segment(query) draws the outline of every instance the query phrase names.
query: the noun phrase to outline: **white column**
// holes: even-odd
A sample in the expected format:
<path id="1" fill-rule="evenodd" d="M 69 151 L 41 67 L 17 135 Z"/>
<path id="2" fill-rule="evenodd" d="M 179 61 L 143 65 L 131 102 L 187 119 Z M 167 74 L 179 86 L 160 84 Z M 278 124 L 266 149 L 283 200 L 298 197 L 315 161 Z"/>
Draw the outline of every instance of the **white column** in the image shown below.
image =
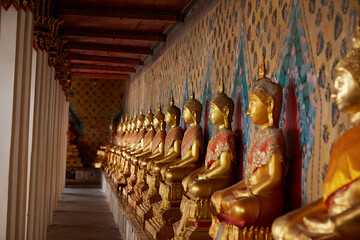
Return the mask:
<path id="1" fill-rule="evenodd" d="M 2 106 L 0 112 L 1 131 L 0 152 L 1 165 L 0 176 L 0 239 L 24 239 L 25 235 L 26 211 L 27 183 L 28 150 L 29 136 L 30 99 L 31 85 L 32 38 L 32 28 L 33 20 L 32 13 L 28 10 L 24 11 L 23 9 L 17 11 L 13 6 L 7 11 L 0 7 L 0 63 L 1 89 L 0 96 Z"/>
<path id="2" fill-rule="evenodd" d="M 9 172 L 9 162 L 10 156 L 11 136 L 12 122 L 13 102 L 15 71 L 16 45 L 17 23 L 17 12 L 14 7 L 10 7 L 6 12 L 1 6 L 0 9 L 0 73 L 1 73 L 0 82 L 1 86 L 0 91 L 0 101 L 3 105 L 0 109 L 0 130 L 1 134 L 0 143 L 0 162 L 1 166 L 0 171 L 0 239 L 6 239 L 7 218 L 8 196 Z"/>

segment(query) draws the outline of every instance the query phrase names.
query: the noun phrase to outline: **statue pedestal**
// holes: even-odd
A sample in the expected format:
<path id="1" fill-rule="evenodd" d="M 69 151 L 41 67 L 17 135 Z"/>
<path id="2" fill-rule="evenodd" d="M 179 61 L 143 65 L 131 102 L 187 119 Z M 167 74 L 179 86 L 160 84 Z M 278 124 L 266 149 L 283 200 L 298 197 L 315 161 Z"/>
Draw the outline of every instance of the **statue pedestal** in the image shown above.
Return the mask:
<path id="1" fill-rule="evenodd" d="M 128 193 L 128 195 L 132 194 L 133 192 L 134 185 L 136 184 L 137 174 L 136 176 L 137 172 L 137 166 L 131 162 L 130 163 L 131 167 L 130 168 L 130 176 L 131 177 L 127 178 L 127 184 L 126 189 Z M 129 161 L 131 161 L 130 159 Z"/>
<path id="2" fill-rule="evenodd" d="M 215 240 L 221 239 L 222 240 L 260 240 L 272 240 L 271 227 L 257 227 L 259 226 L 242 227 L 223 221 L 216 216 L 212 216 L 212 223 L 209 231 L 209 235 Z"/>
<path id="3" fill-rule="evenodd" d="M 173 225 L 175 235 L 175 239 L 212 239 L 209 235 L 209 228 L 211 224 L 211 208 L 212 208 L 210 199 L 193 200 L 184 195 L 181 202 L 180 208 L 182 215 L 181 219 Z"/>
<path id="4" fill-rule="evenodd" d="M 144 192 L 148 189 L 148 185 L 146 185 L 144 177 L 145 173 L 144 175 L 145 170 L 140 168 L 139 167 L 137 174 L 137 181 L 134 187 L 133 188 L 133 192 L 128 198 L 128 202 L 130 206 L 134 209 L 138 206 L 143 202 L 142 196 L 142 192 Z"/>
<path id="5" fill-rule="evenodd" d="M 151 234 L 154 239 L 168 239 L 174 237 L 173 224 L 181 218 L 180 203 L 183 192 L 183 189 L 181 183 L 176 183 L 168 185 L 162 182 L 160 182 L 159 192 L 162 197 L 162 200 L 154 204 L 152 208 L 153 216 L 151 219 L 145 221 L 145 229 Z"/>

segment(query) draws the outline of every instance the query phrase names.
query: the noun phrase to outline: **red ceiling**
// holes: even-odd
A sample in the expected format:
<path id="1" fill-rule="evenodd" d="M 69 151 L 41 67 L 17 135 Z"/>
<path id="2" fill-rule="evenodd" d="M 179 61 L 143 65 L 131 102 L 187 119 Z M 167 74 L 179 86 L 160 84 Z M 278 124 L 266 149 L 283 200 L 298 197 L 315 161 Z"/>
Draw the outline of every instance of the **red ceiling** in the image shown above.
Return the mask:
<path id="1" fill-rule="evenodd" d="M 165 41 L 167 32 L 176 24 L 182 21 L 185 12 L 196 0 L 91 0 L 57 0 L 57 10 L 60 18 L 65 19 L 62 29 L 62 33 L 68 41 L 66 47 L 68 50 L 72 74 L 78 74 L 89 77 L 124 79 L 128 79 L 131 73 L 135 73 L 135 68 L 142 65 L 145 58 L 152 55 L 152 49 L 160 42 Z"/>

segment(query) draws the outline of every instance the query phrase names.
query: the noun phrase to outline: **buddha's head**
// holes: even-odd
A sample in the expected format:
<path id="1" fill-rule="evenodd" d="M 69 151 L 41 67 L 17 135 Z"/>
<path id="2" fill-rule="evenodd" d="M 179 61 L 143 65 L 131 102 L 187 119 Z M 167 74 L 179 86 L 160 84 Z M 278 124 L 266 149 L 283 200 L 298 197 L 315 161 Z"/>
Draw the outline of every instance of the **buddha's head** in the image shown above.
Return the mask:
<path id="1" fill-rule="evenodd" d="M 155 129 L 160 130 L 164 130 L 165 128 L 165 115 L 161 110 L 161 106 L 159 102 L 158 110 L 154 117 L 153 124 Z"/>
<path id="2" fill-rule="evenodd" d="M 142 111 L 141 110 L 139 117 L 138 115 L 136 125 L 137 129 L 144 129 L 144 125 L 145 117 Z"/>
<path id="3" fill-rule="evenodd" d="M 152 114 L 151 109 L 149 109 L 149 110 L 146 116 L 145 115 L 145 120 L 144 124 L 146 129 L 149 130 L 151 130 L 153 125 L 154 117 L 153 112 Z"/>
<path id="4" fill-rule="evenodd" d="M 234 107 L 234 104 L 231 98 L 228 97 L 224 92 L 224 83 L 222 79 L 221 80 L 218 93 L 215 96 L 211 101 L 210 104 L 210 112 L 209 117 L 212 123 L 217 126 L 223 126 L 226 128 L 231 128 L 231 124 Z"/>
<path id="5" fill-rule="evenodd" d="M 360 34 L 359 26 L 358 25 L 356 33 L 353 39 L 353 47 L 355 48 L 348 52 L 344 59 L 343 59 L 336 65 L 335 70 L 336 71 L 334 84 L 332 92 L 332 98 L 340 110 L 349 114 L 355 114 L 360 112 L 360 38 L 359 34 Z"/>
<path id="6" fill-rule="evenodd" d="M 282 89 L 280 84 L 272 82 L 270 78 L 266 78 L 265 60 L 264 59 L 259 71 L 260 77 L 253 85 L 250 90 L 249 97 L 249 104 L 247 112 L 254 124 L 262 126 L 278 126 L 281 111 L 282 103 Z"/>
<path id="7" fill-rule="evenodd" d="M 172 127 L 173 126 L 177 126 L 179 125 L 180 117 L 181 112 L 179 108 L 174 105 L 174 101 L 172 92 L 171 91 L 171 96 L 170 105 L 166 111 L 165 114 L 165 120 L 167 125 Z"/>
<path id="8" fill-rule="evenodd" d="M 195 99 L 192 85 L 191 83 L 191 88 L 190 99 L 188 100 L 184 106 L 183 112 L 183 116 L 184 120 L 187 124 L 199 124 L 201 120 L 202 109 L 202 105 L 199 101 Z"/>

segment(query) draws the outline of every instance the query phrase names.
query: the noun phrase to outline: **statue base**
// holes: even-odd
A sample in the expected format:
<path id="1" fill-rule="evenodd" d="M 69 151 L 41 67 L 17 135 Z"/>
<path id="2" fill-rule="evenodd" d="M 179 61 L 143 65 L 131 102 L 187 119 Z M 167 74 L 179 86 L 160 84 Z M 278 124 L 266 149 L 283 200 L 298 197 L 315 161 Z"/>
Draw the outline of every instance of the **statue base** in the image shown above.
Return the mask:
<path id="1" fill-rule="evenodd" d="M 142 197 L 143 202 L 139 205 L 136 208 L 136 213 L 139 217 L 143 226 L 145 223 L 145 221 L 153 217 L 152 207 L 151 206 L 155 203 L 160 201 L 161 200 L 161 196 L 158 194 L 157 193 L 151 196 L 149 196 L 149 189 L 143 193 L 143 199 Z"/>
<path id="2" fill-rule="evenodd" d="M 209 233 L 213 240 L 268 240 L 272 240 L 271 227 L 257 227 L 259 226 L 242 227 L 223 221 L 216 216 L 212 216 L 212 221 Z"/>
<path id="3" fill-rule="evenodd" d="M 211 239 L 208 233 L 209 232 L 209 228 L 211 224 L 211 209 L 212 207 L 210 199 L 205 199 L 195 200 L 191 199 L 185 195 L 183 195 L 181 203 L 180 208 L 182 215 L 181 219 L 173 225 L 175 235 L 175 239 Z"/>
<path id="4" fill-rule="evenodd" d="M 173 225 L 177 220 L 181 218 L 181 214 L 179 206 L 177 203 L 177 207 L 172 205 L 169 205 L 166 209 L 162 209 L 161 206 L 161 202 L 159 202 L 153 205 L 153 214 L 154 216 L 152 218 L 145 221 L 145 228 L 150 234 L 154 239 L 166 239 L 173 238 L 174 236 Z"/>

